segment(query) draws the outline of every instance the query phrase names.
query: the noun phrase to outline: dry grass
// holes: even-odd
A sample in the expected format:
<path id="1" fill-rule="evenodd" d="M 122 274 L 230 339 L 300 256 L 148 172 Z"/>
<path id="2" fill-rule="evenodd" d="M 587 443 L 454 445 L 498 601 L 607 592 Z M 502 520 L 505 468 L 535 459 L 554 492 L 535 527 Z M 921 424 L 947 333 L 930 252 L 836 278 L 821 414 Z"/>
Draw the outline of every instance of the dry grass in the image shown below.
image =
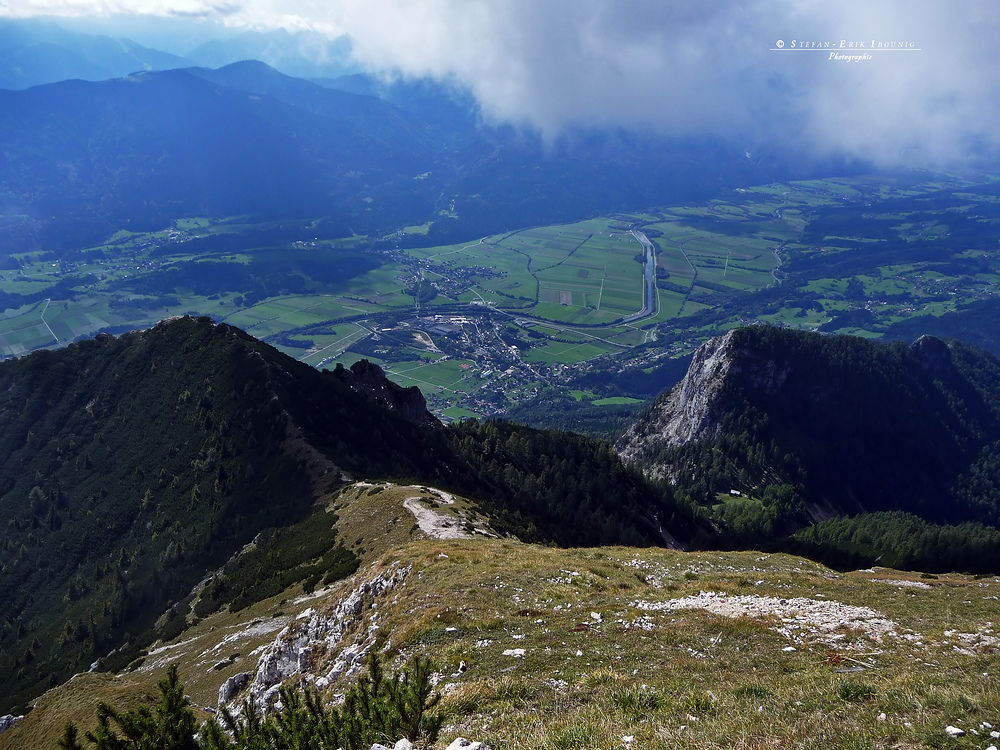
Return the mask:
<path id="1" fill-rule="evenodd" d="M 98 703 L 102 700 L 124 708 L 132 708 L 142 704 L 156 701 L 159 696 L 155 680 L 136 679 L 133 675 L 120 678 L 107 674 L 82 674 L 38 699 L 32 712 L 22 721 L 0 736 L 0 748 L 7 750 L 20 750 L 54 748 L 63 731 L 66 722 L 72 721 L 83 729 L 96 729 L 95 713 Z"/>
<path id="2" fill-rule="evenodd" d="M 943 731 L 948 723 L 973 731 L 984 721 L 1000 727 L 997 642 L 964 638 L 962 633 L 988 637 L 1000 623 L 1000 581 L 952 575 L 928 581 L 885 570 L 841 575 L 795 557 L 754 553 L 689 553 L 621 548 L 561 550 L 479 538 L 412 542 L 386 552 L 375 568 L 398 562 L 414 566 L 404 585 L 378 604 L 379 627 L 392 658 L 401 660 L 413 653 L 429 654 L 439 664 L 446 716 L 441 748 L 457 735 L 484 740 L 496 750 L 539 748 L 826 748 L 987 747 L 990 732 L 951 739 Z M 799 597 L 866 607 L 899 624 L 901 633 L 878 642 L 856 623 L 847 629 L 811 633 L 805 625 L 791 638 L 777 631 L 791 624 L 770 613 L 730 618 L 699 610 L 639 609 L 636 602 L 662 603 L 703 592 L 790 600 Z M 0 737 L 0 747 L 45 747 L 43 726 L 62 726 L 62 718 L 41 720 L 44 715 L 85 716 L 87 708 L 70 697 L 78 689 L 72 683 L 49 694 L 18 728 Z M 264 602 L 245 612 L 239 623 L 210 618 L 184 637 L 199 637 L 199 654 L 238 625 L 282 611 L 290 620 L 307 607 L 322 607 L 352 586 L 349 582 L 311 601 Z M 224 676 L 251 666 L 250 642 L 235 663 L 217 672 L 187 655 L 180 668 L 193 696 L 210 696 Z M 338 511 L 351 528 L 385 529 L 385 519 L 371 521 L 358 506 Z M 8 744 L 16 730 L 40 744 Z M 910 579 L 931 584 L 929 589 L 884 582 Z M 92 696 L 119 684 L 109 678 L 88 694 Z M 148 689 L 163 672 L 142 676 Z M 400 520 L 381 537 L 391 540 Z M 392 512 L 369 507 L 367 513 Z"/>

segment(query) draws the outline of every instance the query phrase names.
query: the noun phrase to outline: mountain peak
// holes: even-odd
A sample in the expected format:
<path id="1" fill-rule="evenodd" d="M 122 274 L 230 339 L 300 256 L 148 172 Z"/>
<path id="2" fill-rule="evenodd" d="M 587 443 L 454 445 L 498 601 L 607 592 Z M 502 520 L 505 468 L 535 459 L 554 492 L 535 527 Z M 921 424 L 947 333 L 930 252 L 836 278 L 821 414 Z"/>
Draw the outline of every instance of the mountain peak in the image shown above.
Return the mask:
<path id="1" fill-rule="evenodd" d="M 426 400 L 418 387 L 414 386 L 405 388 L 388 379 L 382 368 L 366 359 L 362 359 L 352 364 L 349 370 L 338 363 L 334 372 L 337 377 L 354 391 L 366 395 L 381 406 L 398 414 L 408 421 L 425 426 L 433 426 L 441 424 L 428 410 Z"/>
<path id="2" fill-rule="evenodd" d="M 925 334 L 919 337 L 911 346 L 911 350 L 919 361 L 922 368 L 933 378 L 948 379 L 954 370 L 950 348 L 945 341 L 937 337 Z"/>
<path id="3" fill-rule="evenodd" d="M 911 346 L 759 326 L 733 330 L 699 348 L 683 381 L 660 397 L 614 446 L 621 456 L 650 476 L 695 485 L 700 502 L 709 503 L 731 491 L 757 498 L 781 486 L 798 499 L 804 519 L 871 511 L 905 510 L 935 522 L 997 521 L 1000 513 L 994 503 L 983 503 L 964 486 L 982 474 L 976 462 L 988 462 L 989 446 L 1000 437 L 1000 362 L 987 353 L 931 336 L 922 336 Z"/>

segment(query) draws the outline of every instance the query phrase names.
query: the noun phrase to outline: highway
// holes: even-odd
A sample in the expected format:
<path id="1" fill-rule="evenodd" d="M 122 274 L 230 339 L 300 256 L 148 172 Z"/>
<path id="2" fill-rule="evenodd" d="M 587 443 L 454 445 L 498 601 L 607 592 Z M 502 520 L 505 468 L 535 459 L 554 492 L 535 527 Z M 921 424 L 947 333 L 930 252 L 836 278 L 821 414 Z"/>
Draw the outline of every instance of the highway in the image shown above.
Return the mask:
<path id="1" fill-rule="evenodd" d="M 643 308 L 638 312 L 623 319 L 620 323 L 627 324 L 655 314 L 657 301 L 656 292 L 656 254 L 652 243 L 645 234 L 633 229 L 630 233 L 641 243 L 645 251 L 644 274 L 644 291 Z"/>

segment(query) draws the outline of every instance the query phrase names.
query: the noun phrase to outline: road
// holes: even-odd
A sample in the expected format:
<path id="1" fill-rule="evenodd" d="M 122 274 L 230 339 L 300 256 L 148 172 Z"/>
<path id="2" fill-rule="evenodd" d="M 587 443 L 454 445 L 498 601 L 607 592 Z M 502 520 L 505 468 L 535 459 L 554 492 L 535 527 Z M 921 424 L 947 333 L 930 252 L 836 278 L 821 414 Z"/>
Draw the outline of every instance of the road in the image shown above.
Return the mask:
<path id="1" fill-rule="evenodd" d="M 627 324 L 655 314 L 656 310 L 656 254 L 652 243 L 645 234 L 633 229 L 630 233 L 641 243 L 645 251 L 644 274 L 644 291 L 643 308 L 638 312 L 623 319 L 620 323 Z"/>
<path id="2" fill-rule="evenodd" d="M 51 328 L 44 318 L 44 315 L 48 308 L 51 300 L 46 298 L 45 302 L 45 306 L 40 314 L 41 321 L 45 326 L 48 330 L 50 334 L 53 338 L 55 343 L 58 344 L 60 339 L 56 336 Z"/>

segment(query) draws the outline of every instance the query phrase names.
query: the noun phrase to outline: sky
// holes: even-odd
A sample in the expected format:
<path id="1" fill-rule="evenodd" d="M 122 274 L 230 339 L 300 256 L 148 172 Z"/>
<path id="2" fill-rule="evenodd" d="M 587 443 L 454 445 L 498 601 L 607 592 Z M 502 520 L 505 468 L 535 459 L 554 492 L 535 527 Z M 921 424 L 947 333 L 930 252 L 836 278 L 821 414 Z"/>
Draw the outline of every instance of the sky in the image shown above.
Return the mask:
<path id="1" fill-rule="evenodd" d="M 621 127 L 674 135 L 714 133 L 756 148 L 780 144 L 800 147 L 818 155 L 855 157 L 883 166 L 963 167 L 1000 148 L 1000 71 L 994 46 L 1000 35 L 1000 5 L 994 0 L 761 0 L 694 2 L 671 0 L 0 0 L 0 16 L 95 16 L 119 20 L 133 16 L 187 22 L 204 33 L 211 29 L 280 28 L 350 35 L 356 60 L 368 71 L 386 77 L 433 77 L 467 88 L 476 96 L 485 119 L 535 129 L 549 140 L 578 127 Z"/>

